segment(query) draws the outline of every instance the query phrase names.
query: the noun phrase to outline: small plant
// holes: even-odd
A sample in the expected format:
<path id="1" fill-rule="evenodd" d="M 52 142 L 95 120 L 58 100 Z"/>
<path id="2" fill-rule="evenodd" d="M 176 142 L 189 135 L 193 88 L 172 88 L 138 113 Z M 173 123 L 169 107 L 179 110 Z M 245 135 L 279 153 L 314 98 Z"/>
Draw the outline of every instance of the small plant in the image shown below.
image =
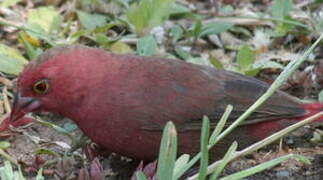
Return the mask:
<path id="1" fill-rule="evenodd" d="M 131 6 L 127 12 L 128 21 L 133 25 L 137 33 L 142 36 L 148 34 L 152 28 L 159 25 L 166 20 L 167 20 L 171 12 L 173 4 L 174 4 L 174 0 L 142 0 L 138 3 L 135 3 L 131 5 Z"/>
<path id="2" fill-rule="evenodd" d="M 23 174 L 20 167 L 18 165 L 18 170 L 14 170 L 14 169 L 9 161 L 4 161 L 4 166 L 0 167 L 0 174 L 1 180 L 26 180 L 26 179 Z M 36 176 L 36 177 L 33 178 L 36 180 L 43 180 L 45 179 L 42 174 L 43 171 L 41 167 L 38 172 Z"/>

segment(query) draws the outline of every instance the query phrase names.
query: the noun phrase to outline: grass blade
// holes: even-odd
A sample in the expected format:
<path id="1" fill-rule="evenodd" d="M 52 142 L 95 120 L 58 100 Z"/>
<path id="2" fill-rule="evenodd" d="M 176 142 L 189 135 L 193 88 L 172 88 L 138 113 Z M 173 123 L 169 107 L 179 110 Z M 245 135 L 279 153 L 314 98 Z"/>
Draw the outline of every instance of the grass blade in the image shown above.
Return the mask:
<path id="1" fill-rule="evenodd" d="M 201 156 L 200 164 L 199 175 L 198 180 L 203 180 L 205 179 L 207 174 L 208 160 L 209 159 L 208 152 L 208 143 L 209 135 L 210 123 L 208 117 L 204 116 L 203 119 L 202 129 L 201 136 Z"/>
<path id="2" fill-rule="evenodd" d="M 164 129 L 162 138 L 161 143 L 159 155 L 157 173 L 157 178 L 160 180 L 170 180 L 173 178 L 173 174 L 175 163 L 177 152 L 177 133 L 174 125 L 172 122 L 168 122 L 165 127 Z"/>
<path id="3" fill-rule="evenodd" d="M 302 156 L 294 154 L 287 154 L 289 155 L 282 156 L 272 160 L 268 161 L 256 166 L 250 168 L 245 170 L 240 171 L 231 175 L 230 175 L 220 179 L 223 180 L 232 180 L 241 179 L 252 175 L 262 171 L 268 168 L 274 167 L 282 162 L 287 160 L 291 158 L 294 158 L 303 162 L 304 163 L 310 164 L 309 160 Z"/>
<path id="4" fill-rule="evenodd" d="M 230 161 L 230 160 L 236 151 L 238 146 L 237 142 L 236 141 L 232 143 L 232 144 L 226 153 L 224 157 L 218 167 L 216 168 L 211 177 L 210 180 L 216 180 L 224 168 Z"/>

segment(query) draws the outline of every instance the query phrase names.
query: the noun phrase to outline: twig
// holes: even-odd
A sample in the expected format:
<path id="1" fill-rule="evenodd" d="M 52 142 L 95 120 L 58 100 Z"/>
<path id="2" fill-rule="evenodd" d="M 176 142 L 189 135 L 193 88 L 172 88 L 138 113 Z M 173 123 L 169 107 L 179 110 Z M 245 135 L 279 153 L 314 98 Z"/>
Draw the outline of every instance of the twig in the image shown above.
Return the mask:
<path id="1" fill-rule="evenodd" d="M 0 147 L 0 156 L 1 156 L 8 160 L 12 163 L 16 165 L 16 166 L 20 166 L 19 165 L 16 159 L 15 159 L 8 154 L 2 149 Z"/>
<path id="2" fill-rule="evenodd" d="M 0 77 L 0 83 L 1 83 L 8 87 L 8 88 L 12 88 L 13 87 L 13 83 L 8 79 L 3 77 Z"/>
<path id="3" fill-rule="evenodd" d="M 9 100 L 7 94 L 8 94 L 7 87 L 8 86 L 4 86 L 2 93 L 3 96 L 4 108 L 7 113 L 10 113 L 11 112 L 11 108 Z"/>

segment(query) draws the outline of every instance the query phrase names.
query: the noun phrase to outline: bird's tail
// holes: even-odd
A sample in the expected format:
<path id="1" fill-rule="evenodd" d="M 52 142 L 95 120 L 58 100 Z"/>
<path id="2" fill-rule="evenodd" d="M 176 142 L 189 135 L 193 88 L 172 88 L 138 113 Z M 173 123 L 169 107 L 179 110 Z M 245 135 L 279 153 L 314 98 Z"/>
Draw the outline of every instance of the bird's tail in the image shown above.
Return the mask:
<path id="1" fill-rule="evenodd" d="M 323 111 L 323 103 L 311 103 L 309 104 L 304 104 L 303 106 L 306 111 L 307 111 L 306 115 L 301 118 L 302 119 L 304 119 L 311 116 L 315 114 Z M 323 122 L 323 116 L 319 117 L 319 118 L 314 121 L 316 122 Z"/>

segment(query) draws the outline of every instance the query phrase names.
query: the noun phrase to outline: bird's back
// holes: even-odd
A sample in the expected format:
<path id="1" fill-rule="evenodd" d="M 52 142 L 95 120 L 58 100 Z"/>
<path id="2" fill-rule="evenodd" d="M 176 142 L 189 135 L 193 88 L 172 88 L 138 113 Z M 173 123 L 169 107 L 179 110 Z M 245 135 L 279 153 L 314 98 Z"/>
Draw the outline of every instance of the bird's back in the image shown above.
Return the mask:
<path id="1" fill-rule="evenodd" d="M 200 129 L 201 125 L 201 116 L 208 115 L 214 124 L 220 119 L 227 105 L 233 105 L 233 111 L 230 116 L 230 120 L 234 120 L 244 112 L 249 107 L 268 89 L 269 85 L 254 78 L 223 70 L 216 70 L 215 68 L 188 63 L 178 60 L 167 59 L 152 57 L 122 56 L 116 55 L 115 58 L 123 62 L 121 67 L 120 78 L 124 77 L 122 81 L 123 87 L 118 89 L 122 89 L 126 92 L 131 104 L 136 104 L 138 108 L 133 110 L 133 114 L 142 114 L 137 118 L 150 119 L 144 126 L 147 130 L 152 129 L 161 129 L 164 125 L 166 121 L 171 120 L 176 123 L 179 129 Z M 278 91 L 273 95 L 244 122 L 247 124 L 279 118 L 297 117 L 306 114 L 300 101 L 281 91 Z"/>

